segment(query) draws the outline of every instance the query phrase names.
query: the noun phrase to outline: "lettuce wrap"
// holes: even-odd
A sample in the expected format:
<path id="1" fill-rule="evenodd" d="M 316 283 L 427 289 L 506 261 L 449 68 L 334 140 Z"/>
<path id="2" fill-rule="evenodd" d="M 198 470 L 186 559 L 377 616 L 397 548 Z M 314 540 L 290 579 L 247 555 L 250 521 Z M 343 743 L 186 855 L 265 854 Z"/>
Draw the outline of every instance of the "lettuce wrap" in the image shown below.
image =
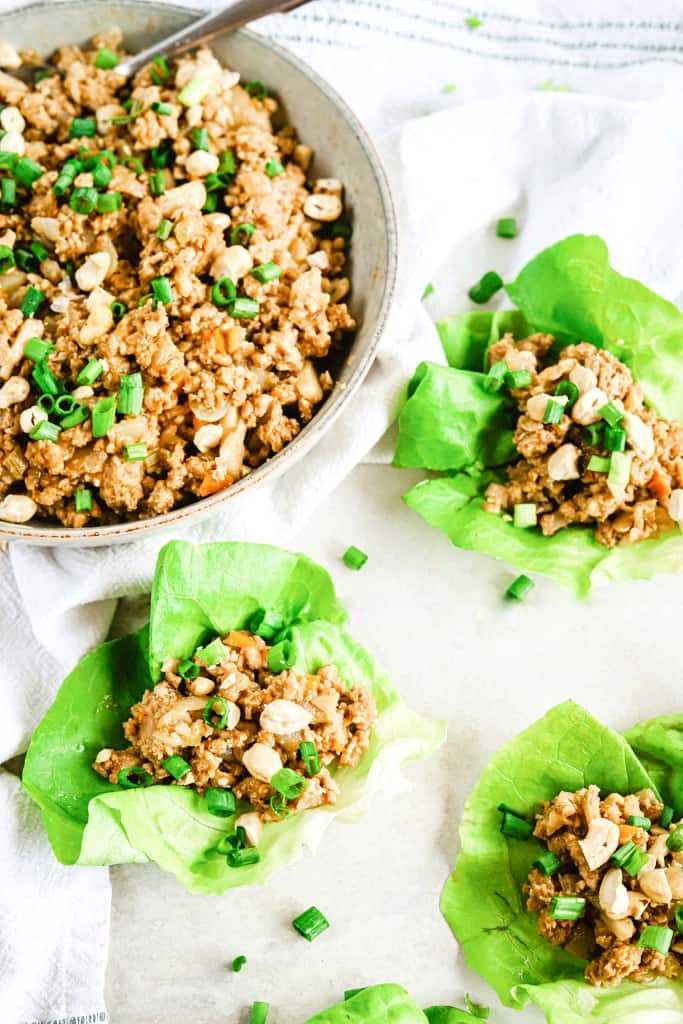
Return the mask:
<path id="1" fill-rule="evenodd" d="M 304 556 L 256 544 L 218 543 L 199 546 L 174 541 L 161 550 L 155 572 L 148 627 L 134 635 L 106 643 L 89 653 L 64 680 L 55 700 L 35 732 L 26 759 L 22 783 L 42 810 L 52 848 L 61 863 L 97 865 L 153 861 L 193 892 L 218 894 L 242 885 L 264 881 L 276 869 L 298 858 L 304 845 L 314 849 L 325 828 L 338 816 L 348 821 L 361 815 L 372 792 L 406 789 L 399 767 L 404 761 L 425 756 L 441 744 L 445 736 L 445 725 L 427 721 L 409 710 L 367 652 L 343 628 L 347 617 L 326 571 Z M 311 672 L 333 662 L 347 683 L 368 687 L 376 699 L 378 715 L 370 746 L 357 767 L 332 770 L 341 791 L 337 802 L 264 826 L 257 864 L 232 869 L 215 849 L 218 840 L 234 831 L 236 815 L 220 818 L 207 813 L 205 799 L 188 787 L 160 785 L 125 790 L 96 775 L 91 765 L 100 748 L 126 746 L 122 728 L 131 708 L 158 681 L 165 657 L 187 658 L 206 637 L 245 627 L 251 615 L 262 607 L 280 615 L 296 640 L 296 668 Z"/>
<path id="2" fill-rule="evenodd" d="M 385 984 L 365 988 L 331 1008 L 316 1015 L 308 1020 L 306 1024 L 393 1024 L 472 1024 L 482 1019 L 473 1014 L 457 1008 L 444 1006 L 435 1006 L 422 1011 L 405 990 L 400 986 L 393 984 Z"/>
<path id="3" fill-rule="evenodd" d="M 646 985 L 625 981 L 613 988 L 594 988 L 583 980 L 585 961 L 547 942 L 538 932 L 536 915 L 527 910 L 522 889 L 533 862 L 545 848 L 538 839 L 507 840 L 500 830 L 499 803 L 508 803 L 531 819 L 540 801 L 552 799 L 562 790 L 573 791 L 593 783 L 604 792 L 630 793 L 649 787 L 663 800 L 674 800 L 681 807 L 680 774 L 683 763 L 683 716 L 667 716 L 642 723 L 622 736 L 599 723 L 571 700 L 554 708 L 500 750 L 490 761 L 465 808 L 460 829 L 461 853 L 442 894 L 441 911 L 461 945 L 467 964 L 487 980 L 505 1005 L 519 1009 L 530 1000 L 543 1009 L 550 1024 L 609 1024 L 617 1020 L 631 1024 L 673 1024 L 683 1019 L 683 981 L 658 980 Z"/>
<path id="4" fill-rule="evenodd" d="M 546 249 L 528 263 L 506 290 L 517 309 L 456 314 L 437 325 L 448 366 L 421 363 L 409 386 L 407 400 L 401 412 L 394 465 L 437 471 L 445 475 L 419 483 L 404 496 L 404 501 L 432 525 L 444 531 L 457 547 L 483 552 L 523 570 L 547 576 L 584 597 L 592 586 L 620 580 L 650 578 L 661 572 L 677 572 L 683 565 L 683 537 L 678 529 L 635 544 L 608 549 L 598 542 L 591 528 L 570 526 L 547 538 L 536 530 L 522 530 L 482 509 L 483 493 L 498 469 L 513 457 L 514 406 L 503 393 L 488 394 L 481 385 L 489 348 L 508 331 L 518 340 L 538 331 L 556 335 L 558 347 L 583 340 L 606 349 L 628 365 L 648 404 L 661 416 L 683 422 L 683 313 L 639 282 L 621 275 L 611 268 L 606 244 L 597 236 L 574 235 Z"/>

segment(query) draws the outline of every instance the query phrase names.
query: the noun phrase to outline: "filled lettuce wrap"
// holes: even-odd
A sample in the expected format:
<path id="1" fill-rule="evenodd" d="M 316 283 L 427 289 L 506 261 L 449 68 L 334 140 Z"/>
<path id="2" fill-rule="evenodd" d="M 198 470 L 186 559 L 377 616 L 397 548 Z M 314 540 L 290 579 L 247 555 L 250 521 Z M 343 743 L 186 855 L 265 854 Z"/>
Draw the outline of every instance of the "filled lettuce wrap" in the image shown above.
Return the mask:
<path id="1" fill-rule="evenodd" d="M 678 571 L 683 563 L 683 478 L 679 471 L 683 453 L 683 316 L 678 308 L 637 281 L 620 275 L 610 265 L 607 247 L 599 237 L 576 235 L 555 244 L 531 260 L 506 290 L 516 309 L 456 314 L 437 325 L 448 365 L 421 363 L 412 379 L 400 417 L 395 465 L 440 473 L 410 489 L 403 500 L 431 524 L 444 531 L 456 546 L 485 553 L 521 569 L 545 575 L 582 596 L 594 585 Z"/>
<path id="2" fill-rule="evenodd" d="M 310 1018 L 306 1024 L 396 1024 L 469 1024 L 473 1024 L 482 1018 L 465 1010 L 446 1006 L 436 1006 L 421 1010 L 402 986 L 394 984 L 384 984 L 365 988 L 351 995 L 342 1002 Z"/>
<path id="3" fill-rule="evenodd" d="M 42 811 L 54 853 L 65 864 L 107 864 L 154 861 L 194 892 L 213 893 L 264 880 L 277 868 L 299 857 L 303 845 L 313 849 L 333 818 L 358 818 L 373 791 L 395 792 L 405 787 L 399 768 L 403 761 L 428 755 L 444 740 L 445 728 L 411 713 L 367 652 L 345 630 L 346 615 L 327 572 L 304 556 L 255 544 L 219 543 L 200 546 L 173 541 L 160 552 L 153 585 L 149 625 L 139 633 L 107 643 L 88 654 L 65 679 L 52 706 L 36 730 L 27 755 L 23 783 Z"/>
<path id="4" fill-rule="evenodd" d="M 624 1021 L 641 1024 L 673 1024 L 683 1013 L 681 917 L 677 912 L 683 898 L 678 848 L 682 847 L 680 774 L 683 750 L 683 715 L 648 720 L 621 737 L 570 701 L 553 709 L 501 749 L 492 759 L 466 805 L 460 830 L 461 854 L 442 894 L 441 910 L 462 947 L 468 965 L 485 977 L 505 1005 L 519 1009 L 530 1000 L 542 1008 L 551 1024 Z M 667 951 L 657 950 L 662 938 L 669 943 Z M 655 893 L 655 883 L 667 890 Z"/>

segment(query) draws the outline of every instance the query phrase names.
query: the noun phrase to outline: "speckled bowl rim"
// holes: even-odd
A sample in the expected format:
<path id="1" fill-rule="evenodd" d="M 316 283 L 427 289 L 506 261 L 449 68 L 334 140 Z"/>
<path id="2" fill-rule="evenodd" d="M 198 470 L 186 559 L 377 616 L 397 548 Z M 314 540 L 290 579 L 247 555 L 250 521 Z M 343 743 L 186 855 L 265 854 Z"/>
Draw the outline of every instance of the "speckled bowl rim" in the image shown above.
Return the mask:
<path id="1" fill-rule="evenodd" d="M 155 531 L 180 527 L 216 512 L 233 498 L 278 477 L 306 454 L 323 436 L 342 412 L 367 375 L 375 358 L 381 337 L 386 326 L 395 292 L 398 260 L 398 231 L 394 206 L 386 173 L 376 149 L 366 130 L 346 102 L 323 78 L 304 61 L 279 44 L 266 37 L 247 29 L 240 29 L 238 33 L 248 36 L 252 42 L 274 52 L 285 62 L 294 67 L 310 80 L 346 121 L 363 151 L 377 186 L 383 209 L 387 245 L 382 279 L 375 285 L 384 291 L 372 334 L 364 351 L 350 371 L 343 388 L 335 388 L 320 410 L 289 445 L 241 480 L 216 494 L 152 518 L 97 527 L 72 528 L 37 525 L 0 523 L 0 541 L 19 541 L 36 545 L 64 544 L 72 546 L 92 546 L 136 540 Z M 3 29 L 9 19 L 43 11 L 49 18 L 74 5 L 68 0 L 45 0 L 2 12 Z M 118 0 L 116 5 L 200 16 L 203 10 L 180 4 L 155 2 L 151 0 Z"/>

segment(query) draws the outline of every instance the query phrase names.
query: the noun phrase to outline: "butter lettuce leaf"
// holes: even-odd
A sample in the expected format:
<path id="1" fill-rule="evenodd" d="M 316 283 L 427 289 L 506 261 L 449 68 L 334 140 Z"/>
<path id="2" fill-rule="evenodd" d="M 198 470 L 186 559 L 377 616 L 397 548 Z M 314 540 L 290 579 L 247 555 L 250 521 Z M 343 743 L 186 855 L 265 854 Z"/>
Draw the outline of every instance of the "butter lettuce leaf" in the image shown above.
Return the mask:
<path id="1" fill-rule="evenodd" d="M 400 769 L 402 762 L 429 754 L 445 739 L 445 726 L 422 719 L 409 710 L 367 652 L 355 642 L 341 624 L 346 616 L 327 573 L 310 560 L 279 549 L 247 544 L 212 544 L 199 547 L 175 541 L 161 552 L 155 578 L 149 630 L 103 645 L 87 655 L 63 682 L 53 705 L 37 728 L 29 748 L 23 776 L 24 785 L 41 808 L 56 857 L 65 864 L 107 864 L 154 861 L 194 893 L 220 893 L 242 885 L 265 881 L 275 870 L 299 857 L 304 846 L 314 850 L 327 826 L 337 817 L 351 821 L 362 815 L 373 792 L 400 792 L 406 788 Z M 264 827 L 259 864 L 237 869 L 228 867 L 225 856 L 215 853 L 217 841 L 234 830 L 234 818 L 219 818 L 206 813 L 206 800 L 187 788 L 160 785 L 125 791 L 101 778 L 91 767 L 100 748 L 126 746 L 122 728 L 131 708 L 156 681 L 164 657 L 189 657 L 206 636 L 242 627 L 250 614 L 260 606 L 278 610 L 291 626 L 300 670 L 312 672 L 332 662 L 349 685 L 364 685 L 373 691 L 379 715 L 369 748 L 356 768 L 340 767 L 334 772 L 341 791 L 337 802 Z"/>
<path id="2" fill-rule="evenodd" d="M 364 988 L 353 996 L 308 1020 L 305 1024 L 471 1024 L 481 1019 L 464 1010 L 446 1006 L 435 1006 L 422 1011 L 403 987 L 395 984 L 384 984 Z"/>

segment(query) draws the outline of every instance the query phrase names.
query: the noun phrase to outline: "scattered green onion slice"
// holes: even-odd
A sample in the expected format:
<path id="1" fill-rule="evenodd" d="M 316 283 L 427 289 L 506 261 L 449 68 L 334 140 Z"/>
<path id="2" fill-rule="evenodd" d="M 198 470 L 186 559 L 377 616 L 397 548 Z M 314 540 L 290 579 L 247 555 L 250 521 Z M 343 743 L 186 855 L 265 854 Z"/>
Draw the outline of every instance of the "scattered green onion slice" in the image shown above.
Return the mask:
<path id="1" fill-rule="evenodd" d="M 89 417 L 89 409 L 83 405 L 77 405 L 75 409 L 61 420 L 61 424 L 62 430 L 70 429 L 84 422 Z"/>
<path id="2" fill-rule="evenodd" d="M 111 312 L 115 321 L 120 321 L 127 312 L 127 305 L 122 301 L 118 300 L 114 300 L 110 305 Z"/>
<path id="3" fill-rule="evenodd" d="M 70 138 L 89 137 L 94 137 L 97 132 L 97 124 L 96 119 L 93 115 L 92 117 L 77 117 L 72 120 L 70 128 Z"/>
<path id="4" fill-rule="evenodd" d="M 197 648 L 195 652 L 195 658 L 210 668 L 223 663 L 226 659 L 229 651 L 218 637 L 209 644 L 205 646 Z"/>
<path id="5" fill-rule="evenodd" d="M 568 400 L 564 407 L 565 410 L 570 409 L 579 397 L 579 389 L 572 381 L 564 380 L 559 382 L 555 390 L 555 395 L 559 397 L 566 397 Z"/>
<path id="6" fill-rule="evenodd" d="M 124 445 L 124 457 L 126 461 L 143 461 L 148 458 L 149 452 L 145 443 L 140 442 L 138 443 L 130 443 Z"/>
<path id="7" fill-rule="evenodd" d="M 30 439 L 36 441 L 43 440 L 53 442 L 57 441 L 61 432 L 61 428 L 59 425 L 46 420 L 43 420 L 36 424 L 30 432 Z"/>
<path id="8" fill-rule="evenodd" d="M 622 867 L 625 862 L 630 857 L 634 850 L 638 849 L 635 843 L 629 840 L 617 849 L 610 859 L 611 864 L 616 867 Z"/>
<path id="9" fill-rule="evenodd" d="M 94 188 L 90 187 L 85 187 L 81 188 L 75 188 L 69 200 L 69 207 L 75 212 L 82 215 L 89 215 L 95 208 L 98 201 L 98 194 Z"/>
<path id="10" fill-rule="evenodd" d="M 251 271 L 252 276 L 261 283 L 267 283 L 280 277 L 283 272 L 281 268 L 273 262 L 268 262 L 255 267 Z"/>
<path id="11" fill-rule="evenodd" d="M 680 906 L 675 909 L 674 917 L 677 930 L 679 934 L 683 934 L 683 906 Z"/>
<path id="12" fill-rule="evenodd" d="M 612 458 L 594 455 L 590 458 L 587 469 L 591 471 L 602 473 L 609 473 L 611 464 L 611 459 Z"/>
<path id="13" fill-rule="evenodd" d="M 15 266 L 15 259 L 13 251 L 11 248 L 5 245 L 0 245 L 0 276 L 5 274 Z"/>
<path id="14" fill-rule="evenodd" d="M 464 19 L 465 23 L 469 28 L 474 29 L 479 28 L 482 24 L 482 19 L 477 16 L 469 16 Z"/>
<path id="15" fill-rule="evenodd" d="M 14 250 L 15 260 L 20 269 L 26 272 L 35 272 L 38 268 L 38 262 L 34 254 L 28 250 L 17 246 Z"/>
<path id="16" fill-rule="evenodd" d="M 549 399 L 544 410 L 543 422 L 549 424 L 558 424 L 561 422 L 564 412 L 564 408 L 562 404 L 551 399 Z"/>
<path id="17" fill-rule="evenodd" d="M 16 201 L 16 181 L 11 178 L 6 178 L 2 180 L 0 187 L 2 203 L 7 206 L 13 206 Z"/>
<path id="18" fill-rule="evenodd" d="M 312 906 L 292 921 L 292 925 L 296 931 L 304 937 L 307 941 L 311 942 L 317 937 L 330 927 L 330 923 L 316 906 Z"/>
<path id="19" fill-rule="evenodd" d="M 218 207 L 219 197 L 217 192 L 213 191 L 208 194 L 205 202 L 201 210 L 206 213 L 212 213 L 216 211 Z"/>
<path id="20" fill-rule="evenodd" d="M 55 406 L 56 413 L 61 417 L 65 417 L 74 412 L 78 404 L 71 394 L 63 394 L 56 399 Z"/>
<path id="21" fill-rule="evenodd" d="M 627 437 L 624 429 L 618 425 L 614 427 L 607 425 L 604 431 L 604 445 L 607 450 L 613 452 L 622 452 L 625 450 Z"/>
<path id="22" fill-rule="evenodd" d="M 671 832 L 666 841 L 666 845 L 668 849 L 674 852 L 679 852 L 683 850 L 683 825 L 679 825 Z"/>
<path id="23" fill-rule="evenodd" d="M 307 787 L 307 780 L 297 772 L 287 768 L 282 768 L 270 779 L 270 785 L 288 801 L 294 800 L 304 792 Z"/>
<path id="24" fill-rule="evenodd" d="M 594 423 L 583 428 L 584 435 L 587 445 L 594 447 L 599 447 L 602 441 L 603 427 L 603 423 Z"/>
<path id="25" fill-rule="evenodd" d="M 197 678 L 200 673 L 200 667 L 192 659 L 187 659 L 179 664 L 177 670 L 178 673 L 182 678 L 190 680 Z"/>
<path id="26" fill-rule="evenodd" d="M 97 187 L 106 188 L 110 183 L 112 179 L 113 173 L 111 169 L 106 163 L 98 161 L 93 169 L 93 184 Z M 112 193 L 112 194 L 120 196 L 120 193 Z"/>
<path id="27" fill-rule="evenodd" d="M 210 79 L 201 75 L 196 75 L 185 86 L 178 95 L 178 101 L 184 105 L 189 107 L 197 105 L 204 99 L 211 89 L 212 84 Z"/>
<path id="28" fill-rule="evenodd" d="M 506 597 L 519 601 L 523 601 L 528 593 L 533 589 L 535 585 L 531 579 L 523 574 L 516 578 L 506 591 Z"/>
<path id="29" fill-rule="evenodd" d="M 18 154 L 14 153 L 6 153 L 2 152 L 0 155 L 0 169 L 5 169 L 11 171 L 13 171 L 19 159 Z"/>
<path id="30" fill-rule="evenodd" d="M 346 550 L 342 556 L 343 563 L 352 570 L 359 571 L 367 562 L 369 556 L 363 551 L 354 545 L 350 545 Z"/>
<path id="31" fill-rule="evenodd" d="M 287 806 L 287 799 L 281 794 L 277 793 L 270 797 L 269 803 L 272 811 L 281 819 L 287 818 L 292 815 L 292 811 Z"/>
<path id="32" fill-rule="evenodd" d="M 254 848 L 244 848 L 246 849 L 230 850 L 227 854 L 227 862 L 230 867 L 236 868 L 248 866 L 258 863 L 260 860 L 260 856 L 258 850 Z"/>
<path id="33" fill-rule="evenodd" d="M 523 529 L 537 526 L 537 507 L 535 503 L 521 503 L 514 506 L 513 511 L 513 518 L 514 526 Z"/>
<path id="34" fill-rule="evenodd" d="M 503 288 L 504 283 L 499 274 L 493 271 L 489 271 L 482 276 L 479 281 L 470 288 L 468 292 L 469 299 L 478 304 L 483 304 L 488 302 L 497 292 Z"/>
<path id="35" fill-rule="evenodd" d="M 116 416 L 116 405 L 117 399 L 115 394 L 102 399 L 96 404 L 92 410 L 92 433 L 93 437 L 101 437 L 105 436 L 114 424 Z"/>
<path id="36" fill-rule="evenodd" d="M 144 173 L 144 167 L 140 159 L 134 156 L 128 156 L 122 158 L 121 162 L 126 166 L 130 166 L 137 176 Z"/>
<path id="37" fill-rule="evenodd" d="M 296 660 L 296 649 L 294 643 L 290 640 L 286 639 L 274 646 L 268 651 L 267 662 L 269 671 L 274 674 L 278 674 L 291 668 L 294 664 Z"/>
<path id="38" fill-rule="evenodd" d="M 353 230 L 351 225 L 347 222 L 341 219 L 334 222 L 330 225 L 329 232 L 330 237 L 334 239 L 339 237 L 348 239 L 352 237 Z"/>
<path id="39" fill-rule="evenodd" d="M 173 755 L 162 762 L 162 767 L 178 781 L 191 770 L 191 766 L 184 758 L 179 755 Z"/>
<path id="40" fill-rule="evenodd" d="M 236 287 L 233 281 L 227 277 L 223 277 L 214 283 L 211 290 L 211 298 L 213 303 L 220 308 L 229 305 L 236 300 L 237 292 Z"/>
<path id="41" fill-rule="evenodd" d="M 95 358 L 90 360 L 79 372 L 76 378 L 76 383 L 79 385 L 91 386 L 104 371 L 104 365 L 100 359 Z"/>
<path id="42" fill-rule="evenodd" d="M 663 955 L 668 954 L 674 935 L 673 930 L 667 927 L 647 925 L 643 930 L 639 937 L 637 944 L 638 948 L 644 948 L 653 950 Z"/>
<path id="43" fill-rule="evenodd" d="M 501 390 L 503 386 L 504 380 L 508 372 L 508 365 L 502 360 L 491 365 L 483 382 L 483 387 L 486 392 L 491 393 L 495 393 Z"/>
<path id="44" fill-rule="evenodd" d="M 516 237 L 518 230 L 517 219 L 510 217 L 505 218 L 501 218 L 497 221 L 496 230 L 496 235 L 501 238 L 511 239 Z"/>
<path id="45" fill-rule="evenodd" d="M 193 128 L 191 132 L 192 137 L 196 150 L 209 151 L 209 136 L 207 128 Z"/>
<path id="46" fill-rule="evenodd" d="M 96 67 L 103 70 L 108 70 L 117 66 L 119 62 L 119 58 L 116 53 L 107 47 L 101 47 L 98 51 L 95 60 Z"/>
<path id="47" fill-rule="evenodd" d="M 24 357 L 35 362 L 45 359 L 55 350 L 55 345 L 37 337 L 32 337 L 26 343 L 24 350 Z"/>
<path id="48" fill-rule="evenodd" d="M 230 817 L 236 812 L 237 806 L 236 798 L 231 790 L 210 787 L 206 789 L 207 812 L 218 817 Z"/>
<path id="49" fill-rule="evenodd" d="M 268 1003 L 260 1001 L 255 1001 L 252 1006 L 249 1020 L 249 1024 L 267 1024 L 267 1019 L 270 1007 Z"/>
<path id="50" fill-rule="evenodd" d="M 242 222 L 231 230 L 230 239 L 231 245 L 239 244 L 244 245 L 251 237 L 256 229 L 254 224 L 249 222 Z"/>
<path id="51" fill-rule="evenodd" d="M 608 477 L 608 482 L 613 488 L 622 489 L 626 488 L 630 480 L 631 466 L 632 457 L 631 453 L 626 453 L 615 451 L 611 455 Z"/>
<path id="52" fill-rule="evenodd" d="M 31 317 L 38 309 L 46 297 L 43 291 L 31 285 L 27 290 L 20 306 L 20 310 L 25 317 Z"/>
<path id="53" fill-rule="evenodd" d="M 285 169 L 280 160 L 276 158 L 274 158 L 267 161 L 264 168 L 268 177 L 272 178 L 281 175 Z"/>
<path id="54" fill-rule="evenodd" d="M 625 860 L 622 866 L 627 873 L 634 877 L 638 875 L 639 873 L 648 862 L 648 855 L 638 847 L 636 845 L 636 849 L 630 853 L 629 857 Z"/>
<path id="55" fill-rule="evenodd" d="M 152 279 L 151 284 L 152 293 L 155 299 L 165 305 L 173 302 L 175 297 L 168 277 L 160 277 Z"/>
<path id="56" fill-rule="evenodd" d="M 562 863 L 561 859 L 554 852 L 548 851 L 541 855 L 533 862 L 533 866 L 539 870 L 543 875 L 548 876 L 552 875 L 558 870 Z"/>
<path id="57" fill-rule="evenodd" d="M 573 896 L 554 896 L 550 902 L 548 914 L 553 920 L 575 921 L 579 919 L 586 903 L 585 898 Z"/>
<path id="58" fill-rule="evenodd" d="M 153 112 L 160 116 L 169 116 L 173 114 L 174 110 L 173 106 L 167 103 L 157 101 L 151 104 L 151 108 Z"/>
<path id="59" fill-rule="evenodd" d="M 74 496 L 74 504 L 76 512 L 90 512 L 92 509 L 92 492 L 88 489 L 80 489 L 75 491 Z"/>
<path id="60" fill-rule="evenodd" d="M 236 170 L 236 161 L 234 153 L 231 151 L 224 151 L 219 158 L 219 163 L 218 172 L 222 174 L 233 175 Z"/>
<path id="61" fill-rule="evenodd" d="M 37 403 L 39 407 L 49 414 L 50 414 L 54 411 L 55 401 L 54 397 L 52 395 L 45 393 L 40 396 Z"/>
<path id="62" fill-rule="evenodd" d="M 229 713 L 229 708 L 225 699 L 219 696 L 209 697 L 202 712 L 202 717 L 205 723 L 218 730 L 223 730 L 227 728 Z"/>
<path id="63" fill-rule="evenodd" d="M 41 393 L 53 396 L 57 396 L 60 392 L 59 382 L 45 360 L 41 359 L 35 364 L 31 375 Z"/>
<path id="64" fill-rule="evenodd" d="M 120 415 L 138 415 L 143 411 L 144 391 L 141 387 L 137 388 L 130 387 L 126 389 L 122 387 L 118 394 L 117 410 Z"/>
<path id="65" fill-rule="evenodd" d="M 435 290 L 433 284 L 428 283 L 425 287 L 423 292 L 421 296 L 421 301 L 425 300 L 433 294 Z"/>
<path id="66" fill-rule="evenodd" d="M 664 828 L 668 828 L 673 823 L 674 815 L 674 809 L 668 805 L 664 805 L 660 816 L 660 820 L 659 824 Z"/>
<path id="67" fill-rule="evenodd" d="M 505 809 L 502 813 L 502 819 L 500 829 L 501 833 L 508 837 L 521 840 L 530 838 L 533 832 L 533 826 L 524 818 Z"/>
<path id="68" fill-rule="evenodd" d="M 507 387 L 511 390 L 519 389 L 527 387 L 532 383 L 532 375 L 530 371 L 522 369 L 506 372 L 504 380 Z"/>
<path id="69" fill-rule="evenodd" d="M 117 782 L 123 789 L 131 789 L 145 787 L 154 783 L 153 777 L 148 771 L 138 766 L 120 769 L 117 776 Z"/>
<path id="70" fill-rule="evenodd" d="M 163 241 L 167 241 L 174 229 L 174 225 L 171 220 L 164 218 L 161 222 L 156 232 L 156 237 Z"/>
<path id="71" fill-rule="evenodd" d="M 231 314 L 234 318 L 252 318 L 258 315 L 260 307 L 259 302 L 254 299 L 245 297 L 241 297 L 234 300 L 232 305 Z"/>
<path id="72" fill-rule="evenodd" d="M 236 973 L 241 971 L 243 967 L 247 964 L 247 957 L 243 955 L 234 958 L 231 964 L 232 971 Z"/>
<path id="73" fill-rule="evenodd" d="M 155 58 L 155 59 L 150 66 L 150 76 L 154 84 L 161 85 L 167 82 L 170 76 L 170 71 L 166 59 L 162 56 Z"/>
<path id="74" fill-rule="evenodd" d="M 299 752 L 301 758 L 304 762 L 307 772 L 309 776 L 317 775 L 321 769 L 321 765 L 318 753 L 315 744 L 310 741 L 303 741 L 300 745 Z"/>
<path id="75" fill-rule="evenodd" d="M 30 245 L 31 251 L 36 259 L 41 263 L 49 257 L 49 251 L 43 244 L 35 240 Z"/>
<path id="76" fill-rule="evenodd" d="M 284 628 L 285 624 L 284 620 L 279 613 L 270 611 L 265 609 L 259 609 L 250 616 L 248 623 L 248 629 L 252 632 L 266 640 L 273 639 Z"/>
<path id="77" fill-rule="evenodd" d="M 120 125 L 127 124 L 136 119 L 143 112 L 143 104 L 141 100 L 133 100 L 130 98 L 121 105 L 128 111 L 125 115 L 116 116 L 111 118 L 111 123 L 115 125 Z"/>
<path id="78" fill-rule="evenodd" d="M 96 202 L 98 213 L 107 213 L 117 211 L 122 208 L 122 196 L 120 192 L 116 191 L 98 194 Z"/>
<path id="79" fill-rule="evenodd" d="M 603 420 L 613 427 L 617 425 L 624 418 L 624 413 L 615 406 L 612 402 L 609 402 L 599 409 L 599 414 Z"/>
<path id="80" fill-rule="evenodd" d="M 21 183 L 27 187 L 31 187 L 45 172 L 43 168 L 38 165 L 27 157 L 21 157 L 14 166 L 14 175 Z"/>
<path id="81" fill-rule="evenodd" d="M 652 822 L 650 818 L 644 816 L 634 815 L 629 815 L 627 818 L 627 824 L 634 827 L 640 828 L 646 831 L 651 830 Z"/>
<path id="82" fill-rule="evenodd" d="M 165 179 L 163 169 L 150 174 L 148 179 L 150 191 L 153 196 L 159 196 L 165 193 Z"/>
<path id="83" fill-rule="evenodd" d="M 265 99 L 268 95 L 268 89 L 261 81 L 253 80 L 245 83 L 244 88 L 248 95 L 254 98 L 261 100 Z"/>

